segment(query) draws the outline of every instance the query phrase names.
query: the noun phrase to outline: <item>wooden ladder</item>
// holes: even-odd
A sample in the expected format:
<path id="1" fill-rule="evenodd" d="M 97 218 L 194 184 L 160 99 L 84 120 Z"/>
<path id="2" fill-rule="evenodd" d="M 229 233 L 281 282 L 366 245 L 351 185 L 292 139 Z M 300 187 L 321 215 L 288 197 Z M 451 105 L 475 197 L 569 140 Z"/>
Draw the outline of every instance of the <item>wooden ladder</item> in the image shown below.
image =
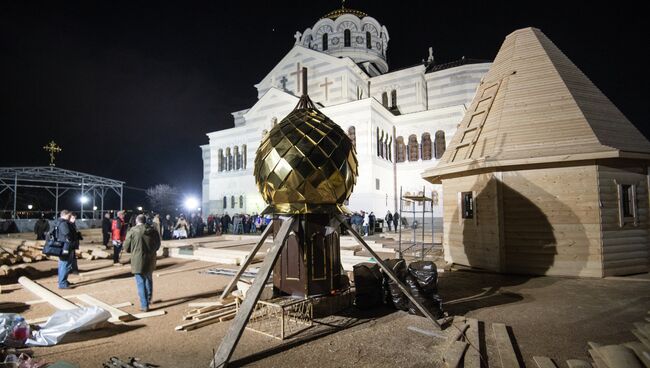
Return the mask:
<path id="1" fill-rule="evenodd" d="M 462 132 L 460 142 L 456 145 L 451 162 L 468 159 L 472 156 L 474 149 L 482 131 L 484 125 L 501 84 L 501 80 L 495 82 L 485 83 L 479 89 L 477 96 L 480 96 L 467 112 L 466 116 L 469 116 L 464 125 L 460 128 Z"/>

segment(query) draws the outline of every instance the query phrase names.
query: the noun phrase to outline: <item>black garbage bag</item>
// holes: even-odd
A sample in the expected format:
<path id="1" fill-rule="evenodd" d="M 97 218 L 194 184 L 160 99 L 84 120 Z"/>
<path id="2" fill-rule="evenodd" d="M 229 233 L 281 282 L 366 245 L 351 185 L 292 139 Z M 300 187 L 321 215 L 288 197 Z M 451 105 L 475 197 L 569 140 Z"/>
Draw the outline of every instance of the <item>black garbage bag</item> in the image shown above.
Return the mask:
<path id="1" fill-rule="evenodd" d="M 408 272 L 405 281 L 413 297 L 431 313 L 434 317 L 439 318 L 443 317 L 442 300 L 437 293 L 437 268 L 433 262 L 427 261 L 417 261 L 410 264 L 408 268 Z M 409 301 L 408 313 L 423 316 L 419 309 L 413 303 Z"/>
<path id="2" fill-rule="evenodd" d="M 383 300 L 382 284 L 383 280 L 382 274 L 378 265 L 373 263 L 361 263 L 353 266 L 353 273 L 355 285 L 355 296 L 354 305 L 361 309 L 369 309 L 381 305 Z"/>
<path id="3" fill-rule="evenodd" d="M 428 261 L 416 261 L 409 264 L 408 268 L 408 272 L 415 278 L 423 292 L 428 295 L 437 293 L 437 289 L 438 277 L 437 268 L 434 262 Z"/>
<path id="4" fill-rule="evenodd" d="M 385 273 L 383 273 L 384 304 L 391 305 L 397 309 L 402 310 L 408 310 L 409 301 L 396 283 Z M 386 265 L 390 268 L 399 280 L 404 284 L 407 273 L 408 273 L 406 263 L 403 259 L 389 259 L 385 261 Z"/>

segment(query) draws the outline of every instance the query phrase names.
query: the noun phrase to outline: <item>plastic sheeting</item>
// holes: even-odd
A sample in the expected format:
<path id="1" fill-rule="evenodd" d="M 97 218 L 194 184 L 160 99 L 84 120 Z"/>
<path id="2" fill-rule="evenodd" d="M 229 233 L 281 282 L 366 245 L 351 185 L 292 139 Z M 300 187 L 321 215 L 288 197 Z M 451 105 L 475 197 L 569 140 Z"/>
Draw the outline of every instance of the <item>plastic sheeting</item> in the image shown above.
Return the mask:
<path id="1" fill-rule="evenodd" d="M 32 337 L 26 341 L 26 346 L 49 346 L 58 344 L 63 339 L 66 334 L 73 332 L 78 332 L 91 329 L 98 324 L 106 322 L 111 317 L 110 313 L 101 308 L 93 306 L 93 307 L 73 309 L 74 310 L 61 310 L 54 313 L 44 324 L 40 325 L 40 330 L 32 332 Z"/>
<path id="2" fill-rule="evenodd" d="M 385 273 L 383 273 L 384 300 L 387 305 L 391 305 L 397 309 L 406 311 L 408 309 L 409 301 L 396 283 Z M 390 268 L 399 280 L 404 283 L 407 275 L 407 269 L 406 262 L 402 259 L 389 259 L 385 261 L 386 265 Z"/>
<path id="3" fill-rule="evenodd" d="M 405 281 L 411 292 L 411 294 L 415 299 L 435 316 L 440 319 L 443 315 L 442 304 L 442 300 L 437 293 L 437 267 L 433 262 L 427 261 L 416 261 L 408 265 L 408 273 Z M 422 315 L 415 305 L 409 301 L 409 305 L 408 309 L 410 314 Z"/>

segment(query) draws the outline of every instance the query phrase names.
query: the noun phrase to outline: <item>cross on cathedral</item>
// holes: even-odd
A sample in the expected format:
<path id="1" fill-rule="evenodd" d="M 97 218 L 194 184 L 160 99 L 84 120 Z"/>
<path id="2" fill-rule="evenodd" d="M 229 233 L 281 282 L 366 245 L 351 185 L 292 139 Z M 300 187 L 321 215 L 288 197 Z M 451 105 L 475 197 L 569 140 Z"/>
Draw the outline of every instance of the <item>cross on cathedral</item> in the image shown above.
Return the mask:
<path id="1" fill-rule="evenodd" d="M 287 91 L 286 84 L 288 80 L 285 75 L 280 78 L 280 83 L 282 87 L 283 90 L 286 91 Z"/>
<path id="2" fill-rule="evenodd" d="M 55 158 L 54 154 L 62 151 L 62 148 L 57 145 L 54 141 L 51 141 L 51 142 L 42 148 L 46 151 L 49 152 L 50 158 L 50 162 L 49 166 L 55 167 L 55 163 L 54 162 Z"/>
<path id="3" fill-rule="evenodd" d="M 295 65 L 297 65 L 296 70 L 295 72 L 291 72 L 290 75 L 296 75 L 296 93 L 299 94 L 300 94 L 301 77 L 301 73 L 302 73 L 300 64 L 299 62 Z"/>
<path id="4" fill-rule="evenodd" d="M 331 81 L 328 82 L 328 78 L 326 76 L 325 78 L 325 82 L 319 85 L 320 87 L 324 87 L 325 91 L 325 100 L 328 101 L 328 86 L 333 84 L 333 82 Z"/>

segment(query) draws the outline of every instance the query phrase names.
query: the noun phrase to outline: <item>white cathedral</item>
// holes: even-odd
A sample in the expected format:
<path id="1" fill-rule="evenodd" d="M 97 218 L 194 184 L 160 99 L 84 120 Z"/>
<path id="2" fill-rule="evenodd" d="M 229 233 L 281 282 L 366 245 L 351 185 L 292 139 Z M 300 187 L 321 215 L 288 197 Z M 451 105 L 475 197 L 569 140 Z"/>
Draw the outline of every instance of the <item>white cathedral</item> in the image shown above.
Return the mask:
<path id="1" fill-rule="evenodd" d="M 436 165 L 474 96 L 476 89 L 491 63 L 462 59 L 457 62 L 435 65 L 430 48 L 428 60 L 411 67 L 390 71 L 387 59 L 389 36 L 387 28 L 363 12 L 342 7 L 327 14 L 302 33 L 296 31 L 294 47 L 255 86 L 258 92 L 257 100 L 250 108 L 232 112 L 235 127 L 208 133 L 209 143 L 201 146 L 204 166 L 202 189 L 202 206 L 204 214 L 260 213 L 266 206 L 256 187 L 253 172 L 255 154 L 262 137 L 276 124 L 295 108 L 301 93 L 301 68 L 306 67 L 308 71 L 308 94 L 322 112 L 346 131 L 356 147 L 359 164 L 359 177 L 347 207 L 354 211 L 374 211 L 380 219 L 389 211 L 399 210 L 400 187 L 404 194 L 421 194 L 424 187 L 427 196 L 433 196 L 434 217 L 442 217 L 441 188 L 420 178 L 423 171 Z"/>

